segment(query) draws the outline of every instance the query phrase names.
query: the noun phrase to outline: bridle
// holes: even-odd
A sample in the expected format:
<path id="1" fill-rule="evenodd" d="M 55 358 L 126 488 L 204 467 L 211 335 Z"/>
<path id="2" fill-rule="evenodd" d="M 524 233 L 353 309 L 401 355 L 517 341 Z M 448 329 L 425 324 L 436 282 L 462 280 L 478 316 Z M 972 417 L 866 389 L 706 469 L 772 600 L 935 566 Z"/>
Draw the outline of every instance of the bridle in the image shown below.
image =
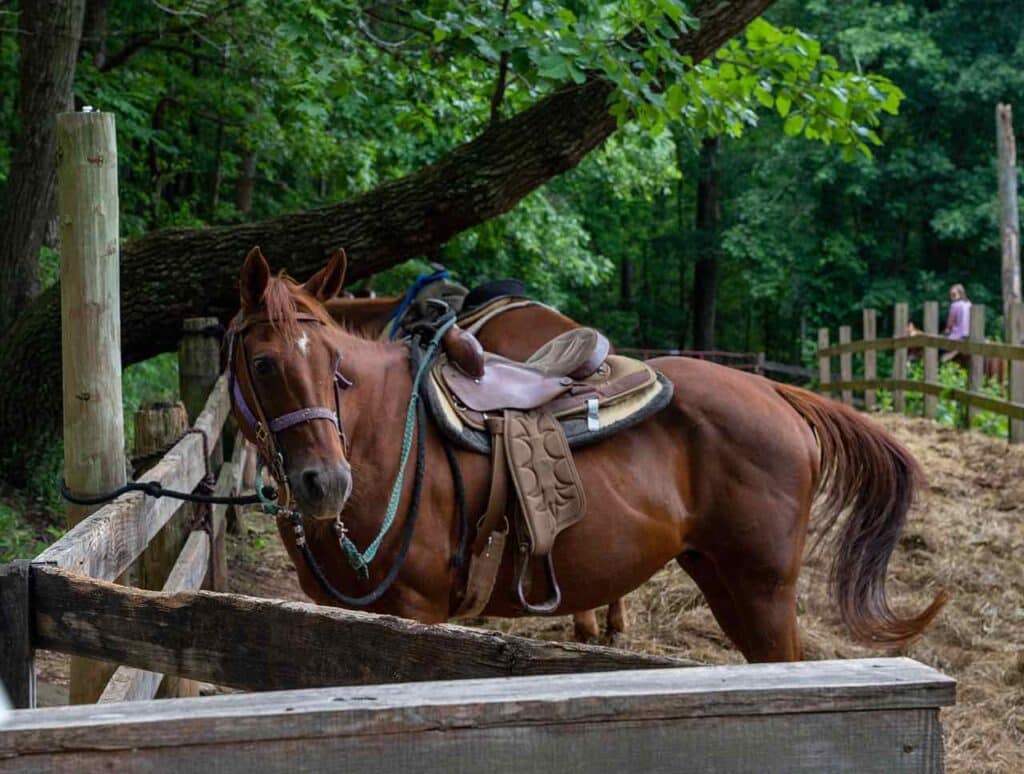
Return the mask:
<path id="1" fill-rule="evenodd" d="M 420 383 L 435 357 L 443 335 L 455 322 L 454 312 L 448 312 L 427 337 L 429 343 L 422 347 L 419 334 L 414 334 L 410 347 L 410 360 L 414 375 L 404 434 L 399 470 L 392 489 L 384 519 L 378 534 L 366 549 L 361 552 L 348 537 L 340 513 L 333 525 L 341 548 L 355 571 L 364 580 L 369 579 L 369 566 L 396 517 L 404 481 L 406 467 L 413 445 L 416 451 L 411 493 L 400 546 L 391 568 L 375 589 L 361 597 L 351 597 L 337 590 L 328 580 L 307 543 L 301 513 L 292 507 L 290 490 L 284 458 L 277 436 L 286 429 L 306 422 L 325 420 L 335 424 L 347 457 L 349 446 L 341 416 L 341 392 L 352 387 L 352 382 L 340 372 L 340 357 L 334 368 L 334 409 L 318 406 L 301 408 L 268 420 L 259 397 L 245 345 L 245 332 L 254 325 L 273 324 L 272 320 L 264 315 L 236 319 L 227 331 L 228 349 L 227 369 L 233 403 L 255 437 L 260 459 L 257 469 L 256 491 L 261 494 L 260 468 L 266 465 L 281 487 L 276 503 L 268 499 L 262 499 L 263 512 L 287 519 L 294 529 L 296 545 L 320 588 L 338 603 L 350 606 L 367 606 L 379 600 L 396 579 L 410 548 L 422 491 L 426 461 L 427 417 L 419 395 Z M 235 350 L 241 355 L 253 400 L 251 407 L 240 386 L 235 365 Z M 299 323 L 327 324 L 313 314 L 298 312 L 294 317 Z"/>
<path id="2" fill-rule="evenodd" d="M 255 439 L 260 458 L 280 487 L 279 504 L 289 508 L 291 498 L 290 485 L 278 436 L 283 431 L 304 423 L 320 420 L 331 421 L 335 426 L 347 457 L 350 448 L 341 413 L 341 392 L 352 387 L 352 383 L 340 370 L 341 356 L 335 363 L 333 379 L 334 409 L 322 406 L 304 407 L 270 419 L 266 417 L 257 389 L 250 359 L 245 348 L 245 332 L 256 325 L 270 325 L 274 322 L 265 315 L 243 318 L 239 315 L 227 332 L 228 349 L 227 370 L 233 403 L 248 425 Z M 241 388 L 235 365 L 235 351 L 241 356 L 254 406 L 250 407 Z M 326 324 L 313 314 L 299 312 L 294 317 L 299 323 Z"/>

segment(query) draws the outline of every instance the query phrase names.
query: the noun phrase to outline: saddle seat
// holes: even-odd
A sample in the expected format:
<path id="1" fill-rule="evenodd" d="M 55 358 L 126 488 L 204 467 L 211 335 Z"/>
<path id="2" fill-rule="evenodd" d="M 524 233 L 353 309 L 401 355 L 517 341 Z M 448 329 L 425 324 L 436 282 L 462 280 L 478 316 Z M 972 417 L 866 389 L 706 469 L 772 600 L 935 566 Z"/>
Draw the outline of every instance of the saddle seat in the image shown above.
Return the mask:
<path id="1" fill-rule="evenodd" d="M 559 335 L 543 346 L 526 361 L 522 363 L 492 354 L 485 355 L 481 376 L 476 377 L 451 361 L 442 368 L 442 376 L 451 393 L 464 406 L 476 412 L 488 412 L 503 409 L 529 410 L 543 407 L 568 390 L 576 382 L 590 377 L 600 369 L 608 357 L 610 346 L 605 336 L 590 328 L 578 328 Z"/>

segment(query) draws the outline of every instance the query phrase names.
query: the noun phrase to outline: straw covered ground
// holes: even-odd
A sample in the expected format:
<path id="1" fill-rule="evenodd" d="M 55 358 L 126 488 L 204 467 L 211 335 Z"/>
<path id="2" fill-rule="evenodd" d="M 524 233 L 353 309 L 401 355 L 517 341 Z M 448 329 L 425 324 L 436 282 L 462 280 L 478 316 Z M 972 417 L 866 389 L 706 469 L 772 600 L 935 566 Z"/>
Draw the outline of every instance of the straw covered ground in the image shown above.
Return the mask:
<path id="1" fill-rule="evenodd" d="M 943 712 L 948 768 L 951 772 L 1024 772 L 1024 450 L 976 433 L 961 433 L 925 420 L 878 414 L 876 420 L 912 449 L 928 478 L 890 568 L 889 588 L 895 607 L 913 612 L 924 606 L 938 588 L 946 588 L 952 599 L 933 630 L 904 653 L 951 675 L 959 681 L 957 706 Z M 621 646 L 641 651 L 685 656 L 713 664 L 742 662 L 717 626 L 694 584 L 673 564 L 628 597 L 630 629 Z M 232 587 L 239 592 L 302 599 L 289 563 L 273 531 L 251 519 L 246 537 L 233 542 Z M 800 621 L 807 659 L 820 659 L 877 655 L 877 651 L 851 644 L 833 611 L 824 581 L 827 557 L 811 556 L 802 575 Z M 491 620 L 485 624 L 506 631 L 548 639 L 571 639 L 571 622 L 565 617 L 552 619 Z"/>

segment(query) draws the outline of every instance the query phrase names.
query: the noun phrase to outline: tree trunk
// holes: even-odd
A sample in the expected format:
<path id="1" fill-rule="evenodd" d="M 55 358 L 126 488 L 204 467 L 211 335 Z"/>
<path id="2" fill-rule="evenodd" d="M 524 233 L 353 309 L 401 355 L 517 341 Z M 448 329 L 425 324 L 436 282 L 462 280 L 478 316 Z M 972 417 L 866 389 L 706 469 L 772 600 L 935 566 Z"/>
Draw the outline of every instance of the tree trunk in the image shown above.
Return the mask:
<path id="1" fill-rule="evenodd" d="M 719 138 L 707 138 L 702 142 L 699 165 L 697 199 L 697 228 L 700 253 L 695 267 L 693 297 L 694 349 L 715 350 L 715 327 L 719 269 L 718 260 L 718 233 L 721 219 L 720 202 L 720 175 L 718 162 Z"/>
<path id="2" fill-rule="evenodd" d="M 612 87 L 604 81 L 592 80 L 578 86 L 569 85 L 518 114 L 498 123 L 430 166 L 340 204 L 249 224 L 199 229 L 171 229 L 149 234 L 124 246 L 121 253 L 122 319 L 122 352 L 126 365 L 174 348 L 184 318 L 214 315 L 226 321 L 238 308 L 237 276 L 244 253 L 258 243 L 273 265 L 303 277 L 320 268 L 333 250 L 344 245 L 349 257 L 349 282 L 433 251 L 456 234 L 503 213 L 540 185 L 574 166 L 616 130 L 616 120 L 606 111 Z M 15 483 L 22 481 L 38 455 L 52 446 L 60 427 L 60 373 L 59 292 L 51 288 L 23 312 L 0 344 L 0 361 L 6 365 L 5 379 L 0 381 L 0 460 L 6 460 L 5 474 Z M 699 30 L 680 39 L 676 48 L 696 61 L 706 58 L 774 0 L 741 0 L 726 4 L 714 0 L 695 7 L 702 22 Z"/>
<path id="3" fill-rule="evenodd" d="M 83 51 L 87 52 L 92 56 L 95 67 L 102 72 L 106 63 L 107 55 L 108 12 L 109 0 L 87 0 L 83 28 L 81 46 Z"/>
<path id="4" fill-rule="evenodd" d="M 81 37 L 85 0 L 38 0 L 23 3 L 20 24 L 20 130 L 16 141 L 7 185 L 0 210 L 0 328 L 5 331 L 20 311 L 39 293 L 38 255 L 44 239 L 46 228 L 54 210 L 56 170 L 56 113 L 70 108 L 75 65 Z"/>

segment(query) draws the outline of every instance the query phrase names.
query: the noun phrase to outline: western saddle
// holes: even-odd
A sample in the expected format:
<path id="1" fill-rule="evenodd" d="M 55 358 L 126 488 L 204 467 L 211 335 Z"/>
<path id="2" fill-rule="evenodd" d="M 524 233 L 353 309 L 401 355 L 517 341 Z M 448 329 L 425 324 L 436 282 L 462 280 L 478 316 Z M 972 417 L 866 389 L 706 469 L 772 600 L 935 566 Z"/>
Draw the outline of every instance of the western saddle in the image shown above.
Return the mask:
<path id="1" fill-rule="evenodd" d="M 493 283 L 470 292 L 448 280 L 446 272 L 437 271 L 438 280 L 423 284 L 409 298 L 394 330 L 409 332 L 452 309 L 459 312 L 458 323 L 444 335 L 442 351 L 421 388 L 430 414 L 446 438 L 453 444 L 491 457 L 492 471 L 488 505 L 478 521 L 469 559 L 469 578 L 454 617 L 477 617 L 490 600 L 510 533 L 515 543 L 514 597 L 527 613 L 554 614 L 562 600 L 551 553 L 558 534 L 584 518 L 587 499 L 570 450 L 600 441 L 647 418 L 667 405 L 672 395 L 672 383 L 643 362 L 612 354 L 608 340 L 593 328 L 577 328 L 556 336 L 522 363 L 483 350 L 474 334 L 498 314 L 537 303 L 524 297 L 506 282 Z M 530 602 L 533 561 L 542 562 L 548 590 L 543 602 Z M 477 296 L 481 302 L 462 305 Z"/>
<path id="2" fill-rule="evenodd" d="M 482 351 L 472 335 L 453 326 L 446 337 L 444 350 L 425 384 L 425 393 L 433 418 L 448 438 L 466 448 L 492 456 L 492 478 L 487 509 L 478 521 L 470 558 L 469 579 L 455 617 L 478 616 L 489 601 L 510 533 L 514 533 L 516 564 L 514 595 L 527 613 L 555 613 L 562 599 L 551 556 L 557 535 L 584 517 L 587 499 L 570 449 L 597 441 L 643 420 L 666 405 L 672 394 L 671 383 L 643 362 L 611 354 L 607 338 L 591 328 L 574 329 L 555 337 L 523 363 Z M 549 593 L 543 602 L 530 601 L 532 560 L 543 562 Z"/>

